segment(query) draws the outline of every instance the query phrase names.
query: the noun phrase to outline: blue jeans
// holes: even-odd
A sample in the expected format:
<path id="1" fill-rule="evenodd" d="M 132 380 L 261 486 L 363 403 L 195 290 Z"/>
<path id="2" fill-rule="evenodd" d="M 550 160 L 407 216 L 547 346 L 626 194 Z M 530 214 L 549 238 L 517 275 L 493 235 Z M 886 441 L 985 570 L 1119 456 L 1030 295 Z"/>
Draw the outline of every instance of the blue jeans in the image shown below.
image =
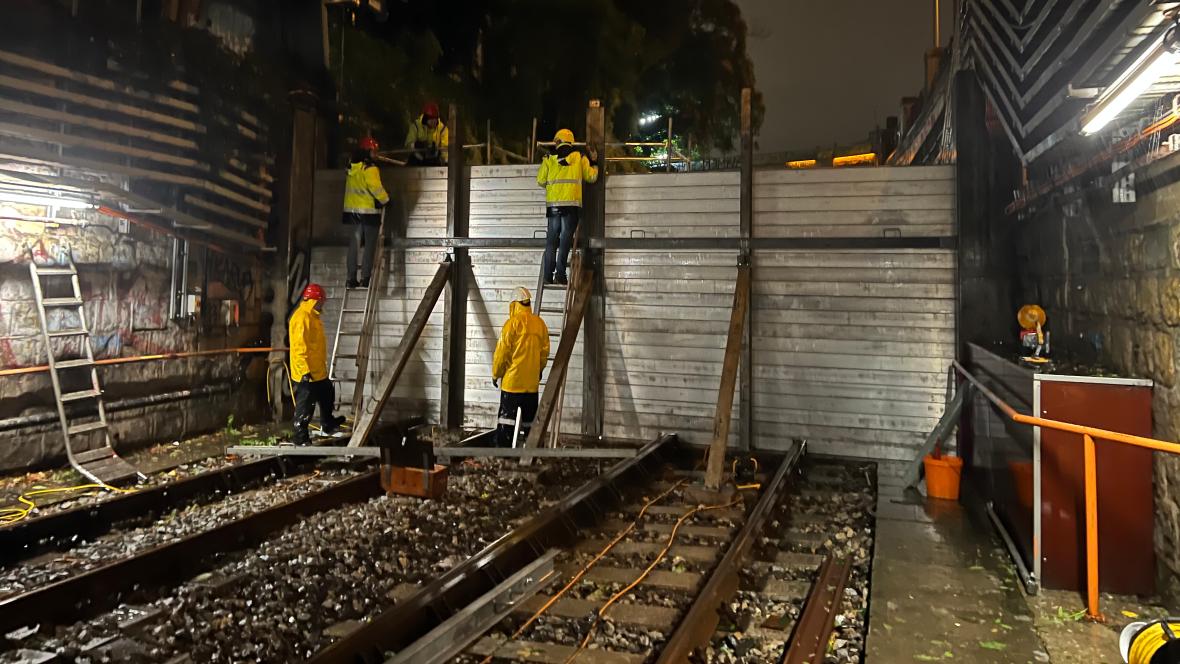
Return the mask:
<path id="1" fill-rule="evenodd" d="M 547 208 L 547 233 L 544 259 L 545 277 L 550 278 L 566 275 L 568 257 L 572 246 L 573 238 L 579 222 L 580 208 L 572 206 Z"/>

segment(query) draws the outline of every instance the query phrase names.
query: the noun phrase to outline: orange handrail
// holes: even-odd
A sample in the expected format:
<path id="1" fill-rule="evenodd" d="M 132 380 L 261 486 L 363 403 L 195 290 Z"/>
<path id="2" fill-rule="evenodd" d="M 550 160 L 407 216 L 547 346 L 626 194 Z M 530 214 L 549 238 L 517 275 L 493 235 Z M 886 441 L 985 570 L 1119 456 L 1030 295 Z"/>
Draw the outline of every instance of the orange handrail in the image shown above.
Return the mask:
<path id="1" fill-rule="evenodd" d="M 258 353 L 289 350 L 282 347 L 243 347 L 200 351 L 176 352 L 95 360 L 94 364 L 100 366 L 112 365 L 147 361 L 179 359 L 183 358 L 227 354 L 239 354 Z M 0 370 L 0 377 L 45 372 L 50 368 L 46 365 L 23 367 Z"/>
<path id="2" fill-rule="evenodd" d="M 1166 441 L 1048 419 L 1019 413 L 983 384 L 957 361 L 953 361 L 952 366 L 991 402 L 1015 422 L 1083 435 L 1085 487 L 1084 491 L 1087 552 L 1087 616 L 1094 620 L 1104 620 L 1099 608 L 1096 457 L 1094 439 L 1107 440 L 1180 455 L 1180 444 Z"/>

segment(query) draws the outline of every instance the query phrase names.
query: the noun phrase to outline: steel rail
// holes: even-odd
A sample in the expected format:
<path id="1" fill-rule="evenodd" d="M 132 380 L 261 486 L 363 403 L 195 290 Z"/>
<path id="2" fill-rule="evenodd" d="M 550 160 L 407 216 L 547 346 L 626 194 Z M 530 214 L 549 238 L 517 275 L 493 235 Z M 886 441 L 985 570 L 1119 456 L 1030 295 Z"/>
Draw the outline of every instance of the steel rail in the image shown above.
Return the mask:
<path id="1" fill-rule="evenodd" d="M 32 519 L 27 519 L 0 530 L 0 565 L 9 565 L 50 550 L 55 550 L 70 544 L 76 539 L 89 539 L 105 534 L 124 522 L 155 518 L 168 511 L 194 503 L 202 497 L 218 493 L 231 493 L 249 488 L 272 476 L 285 477 L 306 463 L 275 457 L 214 469 L 180 480 L 125 494 L 97 503 L 79 506 Z"/>
<path id="2" fill-rule="evenodd" d="M 850 559 L 836 560 L 829 556 L 825 558 L 790 640 L 784 648 L 781 664 L 807 664 L 823 661 L 843 596 L 844 590 L 851 572 L 852 564 Z"/>
<path id="3" fill-rule="evenodd" d="M 358 662 L 384 662 L 387 653 L 403 650 L 554 547 L 568 547 L 578 540 L 580 531 L 601 521 L 610 510 L 622 502 L 625 490 L 652 476 L 667 462 L 680 458 L 688 458 L 689 453 L 674 434 L 661 436 L 641 449 L 635 457 L 617 463 L 601 476 L 588 482 L 517 529 L 501 538 L 405 600 L 396 604 L 347 636 L 323 649 L 309 660 L 313 664 L 354 664 Z"/>
<path id="4" fill-rule="evenodd" d="M 707 644 L 714 633 L 719 622 L 718 611 L 723 603 L 737 591 L 740 581 L 739 574 L 747 555 L 753 547 L 788 485 L 786 478 L 805 453 L 806 443 L 795 443 L 793 449 L 783 456 L 774 475 L 764 487 L 758 501 L 749 513 L 743 526 L 731 542 L 722 558 L 712 570 L 697 596 L 662 649 L 656 664 L 679 664 L 690 661 L 690 655 L 694 650 Z"/>
<path id="5" fill-rule="evenodd" d="M 178 583 L 210 567 L 212 555 L 247 548 L 263 541 L 274 532 L 314 513 L 365 500 L 381 493 L 378 472 L 374 470 L 297 499 L 148 550 L 140 554 L 78 574 L 64 580 L 0 601 L 0 635 L 28 625 L 39 624 L 43 627 L 71 623 L 117 606 L 125 594 L 137 588 Z"/>

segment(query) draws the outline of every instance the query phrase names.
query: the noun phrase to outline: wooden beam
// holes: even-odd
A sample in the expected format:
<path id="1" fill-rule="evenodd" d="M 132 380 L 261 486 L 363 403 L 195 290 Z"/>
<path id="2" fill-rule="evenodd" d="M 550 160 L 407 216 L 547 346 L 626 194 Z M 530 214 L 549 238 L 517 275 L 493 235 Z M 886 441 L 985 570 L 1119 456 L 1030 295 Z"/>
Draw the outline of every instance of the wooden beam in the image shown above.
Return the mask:
<path id="1" fill-rule="evenodd" d="M 98 109 L 121 114 L 201 134 L 205 134 L 205 127 L 196 123 L 165 114 L 146 110 L 133 106 L 72 92 L 68 92 L 52 86 L 28 81 L 0 74 L 0 86 L 58 100 L 81 104 Z"/>
<path id="2" fill-rule="evenodd" d="M 210 170 L 209 165 L 190 158 L 112 143 L 107 141 L 31 127 L 27 125 L 0 122 L 0 134 L 16 138 L 66 147 L 92 149 L 128 157 L 138 158 L 205 172 Z"/>
<path id="3" fill-rule="evenodd" d="M 468 285 L 471 272 L 469 250 L 465 248 L 454 248 L 452 252 L 454 264 L 446 294 L 444 313 L 444 330 L 441 389 L 440 424 L 445 431 L 459 431 L 463 425 L 465 400 Z M 451 237 L 467 237 L 469 233 L 469 219 L 470 183 L 465 162 L 463 130 L 456 105 L 449 106 L 448 125 L 450 133 L 447 170 L 447 231 Z"/>
<path id="4" fill-rule="evenodd" d="M 425 327 L 446 285 L 454 263 L 448 258 L 440 263 L 432 281 L 426 290 L 413 317 L 406 328 L 400 343 L 374 394 L 358 408 L 354 407 L 356 419 L 349 447 L 358 447 L 364 444 L 374 428 L 383 408 L 392 394 L 421 334 Z"/>
<path id="5" fill-rule="evenodd" d="M 750 267 L 746 266 L 739 266 L 729 327 L 714 422 L 713 435 L 708 454 L 705 482 L 706 489 L 716 490 L 720 488 L 722 480 L 730 427 L 733 402 L 747 312 L 749 303 L 750 283 Z"/>
<path id="6" fill-rule="evenodd" d="M 197 197 L 190 194 L 184 194 L 184 201 L 189 204 L 205 210 L 251 226 L 265 230 L 267 226 L 266 220 L 254 218 L 240 212 L 235 211 Z"/>
<path id="7" fill-rule="evenodd" d="M 606 182 L 605 110 L 598 100 L 592 100 L 587 110 L 587 144 L 595 150 L 600 160 L 598 183 L 584 188 L 583 228 L 582 237 L 584 242 L 582 263 L 586 277 L 580 286 L 589 292 L 584 328 L 582 433 L 596 438 L 604 434 L 605 405 L 604 386 L 606 366 L 605 337 L 605 280 L 603 266 L 604 250 L 590 248 L 590 241 L 605 236 Z"/>
<path id="8" fill-rule="evenodd" d="M 155 142 L 187 150 L 198 150 L 198 144 L 190 139 L 174 136 L 136 127 L 57 110 L 52 108 L 5 99 L 0 99 L 0 110 L 40 119 L 86 127 Z"/>
<path id="9" fill-rule="evenodd" d="M 741 99 L 741 114 L 740 123 L 741 139 L 739 236 L 741 240 L 739 258 L 739 264 L 752 273 L 747 281 L 745 297 L 748 302 L 753 302 L 749 290 L 753 280 L 752 268 L 751 241 L 753 234 L 753 158 L 754 148 L 752 114 L 752 88 L 743 88 Z M 753 447 L 754 427 L 752 381 L 753 362 L 752 353 L 752 305 L 746 307 L 743 328 L 739 376 L 739 449 L 748 450 Z"/>
<path id="10" fill-rule="evenodd" d="M 525 445 L 530 448 L 539 448 L 556 409 L 557 400 L 566 377 L 569 363 L 587 307 L 590 293 L 588 288 L 577 289 L 571 308 L 567 313 L 557 352 L 548 369 L 548 379 L 531 429 Z M 589 277 L 584 267 L 579 278 L 584 284 Z"/>

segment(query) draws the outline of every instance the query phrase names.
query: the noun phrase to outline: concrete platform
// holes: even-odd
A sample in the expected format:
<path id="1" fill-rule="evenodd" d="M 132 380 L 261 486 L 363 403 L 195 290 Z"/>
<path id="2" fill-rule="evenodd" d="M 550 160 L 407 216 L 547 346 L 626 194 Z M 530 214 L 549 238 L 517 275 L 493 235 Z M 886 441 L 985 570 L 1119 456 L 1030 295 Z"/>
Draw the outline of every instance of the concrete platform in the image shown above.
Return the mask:
<path id="1" fill-rule="evenodd" d="M 1015 664 L 1050 661 L 1049 654 L 1035 628 L 1035 618 L 1018 584 L 1015 571 L 989 529 L 971 521 L 963 508 L 955 502 L 932 500 L 923 505 L 900 504 L 896 495 L 879 497 L 870 616 L 870 631 L 866 645 L 866 664 L 943 661 L 964 663 Z"/>

